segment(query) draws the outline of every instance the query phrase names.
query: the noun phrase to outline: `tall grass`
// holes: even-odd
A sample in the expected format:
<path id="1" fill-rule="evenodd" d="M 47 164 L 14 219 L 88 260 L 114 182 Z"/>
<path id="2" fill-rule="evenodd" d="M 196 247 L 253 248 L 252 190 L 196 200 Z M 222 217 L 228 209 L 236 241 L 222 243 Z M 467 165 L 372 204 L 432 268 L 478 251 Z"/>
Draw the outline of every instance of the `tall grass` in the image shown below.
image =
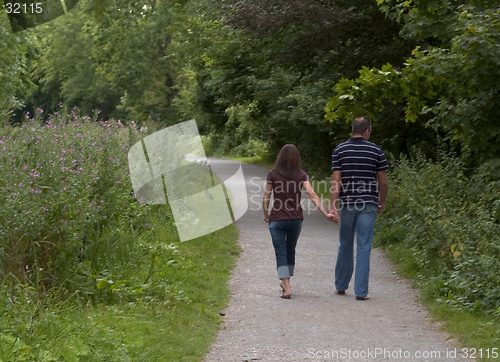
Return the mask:
<path id="1" fill-rule="evenodd" d="M 53 115 L 47 123 L 28 117 L 21 127 L 3 126 L 0 130 L 0 287 L 0 360 L 5 361 L 129 361 L 201 360 L 220 322 L 219 312 L 228 299 L 227 280 L 239 250 L 236 244 L 237 234 L 234 225 L 193 241 L 181 243 L 177 235 L 169 205 L 140 205 L 134 197 L 128 171 L 128 149 L 142 137 L 133 128 L 123 127 L 112 121 L 102 122 L 81 116 L 74 110 Z M 153 132 L 156 126 L 151 124 L 147 128 Z"/>
<path id="2" fill-rule="evenodd" d="M 473 172 L 464 169 L 457 159 L 443 156 L 440 162 L 432 162 L 422 159 L 410 161 L 404 159 L 393 165 L 389 174 L 389 191 L 385 212 L 378 218 L 374 243 L 388 249 L 391 257 L 397 262 L 400 272 L 411 277 L 420 288 L 422 297 L 436 314 L 450 324 L 450 330 L 459 334 L 464 343 L 480 348 L 497 347 L 500 343 L 500 160 L 492 160 L 480 166 Z"/>
<path id="3" fill-rule="evenodd" d="M 131 143 L 137 141 L 129 128 L 120 128 L 109 122 L 96 123 L 87 117 L 79 117 L 74 111 L 68 114 L 56 115 L 45 124 L 30 119 L 20 127 L 6 126 L 0 130 L 0 201 L 3 207 L 0 212 L 1 274 L 2 279 L 9 279 L 13 283 L 26 283 L 41 291 L 57 286 L 71 288 L 71 282 L 81 271 L 81 261 L 89 259 L 90 254 L 96 253 L 104 230 L 115 229 L 124 226 L 133 227 L 134 223 L 142 225 L 146 208 L 136 203 L 131 191 L 127 162 L 127 151 Z"/>
<path id="4" fill-rule="evenodd" d="M 472 176 L 466 176 L 458 160 L 446 158 L 440 163 L 432 163 L 422 159 L 412 164 L 403 159 L 391 172 L 390 177 L 391 192 L 388 197 L 385 221 L 380 222 L 376 239 L 379 245 L 402 242 L 414 256 L 419 268 L 423 271 L 433 270 L 435 276 L 441 280 L 441 285 L 435 295 L 450 304 L 456 304 L 471 310 L 483 310 L 500 317 L 500 180 L 496 174 L 499 162 L 484 165 Z"/>

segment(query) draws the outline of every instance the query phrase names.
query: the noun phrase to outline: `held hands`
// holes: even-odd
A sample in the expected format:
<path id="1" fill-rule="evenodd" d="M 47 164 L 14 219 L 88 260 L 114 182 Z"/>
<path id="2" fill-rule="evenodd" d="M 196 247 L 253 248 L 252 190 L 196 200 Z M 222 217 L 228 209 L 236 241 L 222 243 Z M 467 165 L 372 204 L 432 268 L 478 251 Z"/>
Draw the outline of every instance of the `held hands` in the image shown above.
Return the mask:
<path id="1" fill-rule="evenodd" d="M 325 215 L 325 217 L 331 222 L 335 222 L 337 225 L 339 222 L 339 218 L 338 211 L 334 208 L 329 211 L 331 212 Z"/>
<path id="2" fill-rule="evenodd" d="M 338 224 L 339 222 L 335 215 L 333 214 L 327 214 L 326 217 L 328 221 L 337 223 Z"/>

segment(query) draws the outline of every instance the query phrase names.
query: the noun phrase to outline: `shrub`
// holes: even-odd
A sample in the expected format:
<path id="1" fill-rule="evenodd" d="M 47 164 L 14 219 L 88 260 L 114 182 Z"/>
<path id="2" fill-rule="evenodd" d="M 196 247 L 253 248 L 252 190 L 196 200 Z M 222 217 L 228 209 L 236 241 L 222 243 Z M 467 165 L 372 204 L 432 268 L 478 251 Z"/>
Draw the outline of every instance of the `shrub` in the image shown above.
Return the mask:
<path id="1" fill-rule="evenodd" d="M 81 117 L 74 111 L 53 115 L 46 124 L 28 118 L 21 127 L 6 126 L 0 129 L 0 202 L 3 206 L 0 212 L 0 277 L 9 279 L 13 283 L 27 283 L 42 291 L 52 287 L 70 286 L 73 278 L 80 273 L 85 262 L 91 267 L 97 267 L 90 257 L 100 249 L 101 238 L 109 234 L 109 230 L 142 227 L 147 224 L 149 206 L 138 204 L 134 197 L 129 177 L 127 153 L 130 146 L 140 139 L 133 128 L 120 127 L 114 122 L 96 122 L 87 117 Z"/>
<path id="2" fill-rule="evenodd" d="M 499 161 L 493 161 L 482 166 L 470 177 L 465 176 L 460 162 L 454 158 L 443 157 L 441 161 L 436 163 L 420 159 L 416 160 L 412 163 L 404 159 L 394 166 L 389 174 L 390 191 L 388 195 L 387 210 L 377 229 L 376 242 L 380 245 L 404 242 L 408 250 L 416 260 L 421 269 L 420 278 L 427 281 L 439 279 L 442 289 L 435 293 L 448 303 L 460 305 L 471 310 L 478 309 L 493 313 L 500 311 L 500 226 L 499 221 L 500 187 L 498 167 Z"/>

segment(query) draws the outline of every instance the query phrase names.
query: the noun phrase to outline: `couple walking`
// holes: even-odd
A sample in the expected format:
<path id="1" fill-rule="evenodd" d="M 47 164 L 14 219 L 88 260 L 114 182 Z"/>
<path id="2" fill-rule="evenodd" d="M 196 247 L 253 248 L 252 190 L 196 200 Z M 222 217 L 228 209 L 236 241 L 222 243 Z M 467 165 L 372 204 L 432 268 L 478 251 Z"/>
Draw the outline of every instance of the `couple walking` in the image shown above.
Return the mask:
<path id="1" fill-rule="evenodd" d="M 357 248 L 354 289 L 357 300 L 367 300 L 371 247 L 373 238 L 376 215 L 384 210 L 387 191 L 387 180 L 385 172 L 388 168 L 386 157 L 380 147 L 368 141 L 371 131 L 371 121 L 365 117 L 358 117 L 353 122 L 352 129 L 353 137 L 338 146 L 333 152 L 331 169 L 333 173 L 332 181 L 330 213 L 325 210 L 320 199 L 314 191 L 305 172 L 301 168 L 301 158 L 295 145 L 284 145 L 277 158 L 274 169 L 269 172 L 263 199 L 264 220 L 268 222 L 276 257 L 278 277 L 283 291 L 281 297 L 289 300 L 291 296 L 290 277 L 294 274 L 296 244 L 301 231 L 303 216 L 300 204 L 302 189 L 306 192 L 313 203 L 330 222 L 340 223 L 340 242 L 335 271 L 335 286 L 338 294 L 343 295 L 348 288 L 354 269 L 353 245 L 355 232 L 357 236 Z M 271 212 L 269 213 L 271 194 L 274 198 Z"/>

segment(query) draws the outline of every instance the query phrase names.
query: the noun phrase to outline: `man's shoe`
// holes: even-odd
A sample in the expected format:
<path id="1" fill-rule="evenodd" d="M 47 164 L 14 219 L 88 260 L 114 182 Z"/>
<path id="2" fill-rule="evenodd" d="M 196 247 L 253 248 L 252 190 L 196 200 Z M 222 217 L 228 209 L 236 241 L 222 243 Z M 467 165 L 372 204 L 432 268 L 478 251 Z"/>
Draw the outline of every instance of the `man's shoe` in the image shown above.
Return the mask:
<path id="1" fill-rule="evenodd" d="M 340 295 L 345 295 L 345 291 L 343 291 L 337 290 L 337 294 Z"/>
<path id="2" fill-rule="evenodd" d="M 356 300 L 369 300 L 369 297 L 365 296 L 364 297 L 358 296 L 356 296 Z"/>

